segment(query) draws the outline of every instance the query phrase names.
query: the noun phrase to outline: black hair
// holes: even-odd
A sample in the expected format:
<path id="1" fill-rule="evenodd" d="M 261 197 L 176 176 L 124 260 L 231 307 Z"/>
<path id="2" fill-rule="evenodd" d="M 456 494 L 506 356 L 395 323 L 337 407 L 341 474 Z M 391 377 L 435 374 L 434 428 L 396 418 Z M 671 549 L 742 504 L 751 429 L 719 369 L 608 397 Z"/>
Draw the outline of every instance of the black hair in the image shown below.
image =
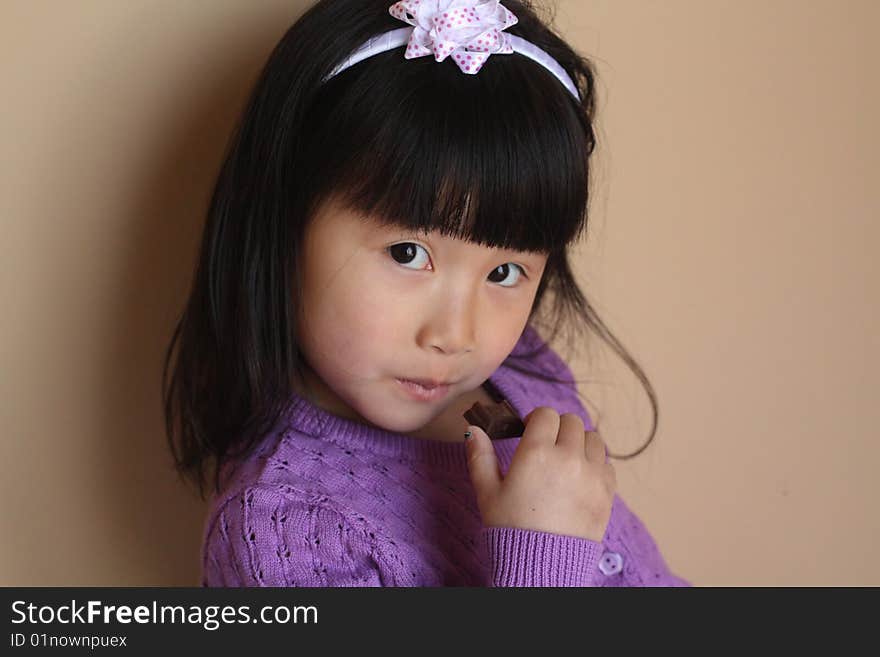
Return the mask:
<path id="1" fill-rule="evenodd" d="M 305 367 L 295 331 L 295 299 L 302 298 L 299 253 L 306 224 L 319 205 L 333 195 L 366 216 L 415 230 L 435 230 L 490 246 L 545 253 L 548 259 L 528 320 L 533 327 L 550 326 L 548 346 L 566 326 L 579 338 L 591 329 L 623 358 L 646 388 L 654 411 L 650 439 L 636 452 L 613 458 L 631 458 L 645 449 L 656 433 L 658 412 L 655 392 L 641 369 L 599 318 L 575 281 L 566 251 L 587 229 L 591 155 L 594 150 L 595 73 L 592 64 L 565 43 L 527 0 L 504 0 L 519 22 L 506 31 L 526 39 L 552 55 L 576 83 L 579 101 L 544 67 L 517 53 L 490 56 L 477 75 L 462 74 L 451 57 L 437 63 L 432 55 L 406 60 L 401 47 L 369 58 L 325 80 L 333 69 L 368 38 L 406 25 L 389 14 L 389 0 L 319 0 L 292 25 L 274 49 L 257 80 L 230 141 L 210 201 L 190 295 L 167 349 L 161 383 L 167 438 L 179 474 L 193 478 L 202 497 L 210 463 L 214 463 L 214 489 L 219 490 L 221 464 L 249 453 L 278 420 L 289 402 L 293 376 Z M 504 365 L 546 381 L 561 381 L 522 365 L 511 355 Z M 526 364 L 534 353 L 520 356 Z"/>

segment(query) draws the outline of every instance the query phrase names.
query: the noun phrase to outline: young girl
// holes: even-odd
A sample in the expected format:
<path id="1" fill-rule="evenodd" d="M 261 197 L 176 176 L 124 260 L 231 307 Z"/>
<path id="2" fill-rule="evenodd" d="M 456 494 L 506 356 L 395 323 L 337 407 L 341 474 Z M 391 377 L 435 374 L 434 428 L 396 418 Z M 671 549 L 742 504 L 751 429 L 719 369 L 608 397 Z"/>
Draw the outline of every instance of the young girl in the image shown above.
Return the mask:
<path id="1" fill-rule="evenodd" d="M 203 586 L 559 586 L 690 585 L 670 572 L 647 529 L 616 494 L 615 473 L 565 362 L 548 346 L 566 319 L 592 328 L 634 367 L 655 402 L 649 383 L 594 313 L 573 278 L 566 250 L 585 230 L 594 116 L 594 70 L 521 0 L 320 0 L 293 25 L 270 56 L 232 141 L 213 193 L 191 296 L 169 346 L 162 383 L 169 442 L 180 472 L 194 477 L 204 498 L 205 476 L 215 464 L 210 511 L 204 527 Z M 506 399 L 526 424 L 522 437 L 491 439 L 462 416 L 475 402 L 492 403 Z M 552 336 L 545 341 L 535 327 L 553 292 Z"/>

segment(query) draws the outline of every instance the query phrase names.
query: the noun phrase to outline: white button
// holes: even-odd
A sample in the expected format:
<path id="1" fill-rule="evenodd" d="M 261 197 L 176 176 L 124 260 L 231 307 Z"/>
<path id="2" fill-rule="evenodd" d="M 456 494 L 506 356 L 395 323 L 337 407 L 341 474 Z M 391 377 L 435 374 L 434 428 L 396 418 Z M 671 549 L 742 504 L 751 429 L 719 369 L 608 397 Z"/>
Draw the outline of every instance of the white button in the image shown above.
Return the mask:
<path id="1" fill-rule="evenodd" d="M 598 565 L 601 572 L 607 576 L 610 576 L 616 574 L 622 570 L 623 563 L 623 559 L 620 554 L 613 552 L 606 552 L 602 557 Z"/>

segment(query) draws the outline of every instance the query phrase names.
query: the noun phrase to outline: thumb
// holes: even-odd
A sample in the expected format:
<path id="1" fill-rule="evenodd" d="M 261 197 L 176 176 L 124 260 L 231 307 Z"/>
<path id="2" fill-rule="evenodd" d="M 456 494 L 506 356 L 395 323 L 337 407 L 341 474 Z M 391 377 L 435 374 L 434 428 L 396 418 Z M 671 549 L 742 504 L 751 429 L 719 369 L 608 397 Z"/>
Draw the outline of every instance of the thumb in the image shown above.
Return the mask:
<path id="1" fill-rule="evenodd" d="M 491 496 L 501 486 L 502 476 L 493 445 L 487 434 L 480 428 L 470 424 L 466 429 L 472 434 L 464 439 L 467 452 L 467 462 L 470 476 L 478 497 Z"/>

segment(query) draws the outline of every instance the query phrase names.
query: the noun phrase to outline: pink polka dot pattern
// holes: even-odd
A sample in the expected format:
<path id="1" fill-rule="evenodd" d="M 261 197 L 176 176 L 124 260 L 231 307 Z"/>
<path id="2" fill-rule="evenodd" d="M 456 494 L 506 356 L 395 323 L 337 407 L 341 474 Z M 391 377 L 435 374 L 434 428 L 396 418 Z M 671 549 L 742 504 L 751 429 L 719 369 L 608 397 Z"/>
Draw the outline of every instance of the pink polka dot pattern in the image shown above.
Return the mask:
<path id="1" fill-rule="evenodd" d="M 389 9 L 390 14 L 414 27 L 404 55 L 407 60 L 433 54 L 436 61 L 441 62 L 450 56 L 462 72 L 469 74 L 477 74 L 491 54 L 509 54 L 513 52 L 513 48 L 504 30 L 518 22 L 516 16 L 496 0 L 427 0 L 403 0 L 393 4 Z"/>

